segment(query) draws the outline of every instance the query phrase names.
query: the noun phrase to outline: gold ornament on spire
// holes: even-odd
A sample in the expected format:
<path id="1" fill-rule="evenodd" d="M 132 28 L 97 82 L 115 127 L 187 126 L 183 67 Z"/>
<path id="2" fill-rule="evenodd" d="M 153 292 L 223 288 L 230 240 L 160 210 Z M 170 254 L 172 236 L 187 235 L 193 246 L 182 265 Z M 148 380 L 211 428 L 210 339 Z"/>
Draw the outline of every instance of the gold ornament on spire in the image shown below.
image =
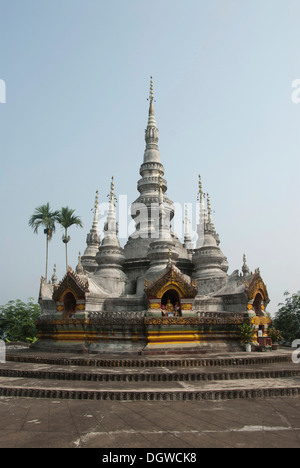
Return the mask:
<path id="1" fill-rule="evenodd" d="M 96 215 L 96 214 L 98 210 L 99 198 L 99 193 L 97 189 L 95 197 L 94 209 L 90 211 L 93 211 L 95 215 Z"/>
<path id="2" fill-rule="evenodd" d="M 111 186 L 111 190 L 110 195 L 112 201 L 114 198 L 114 177 L 112 176 Z"/>
<path id="3" fill-rule="evenodd" d="M 154 97 L 153 88 L 153 84 L 152 75 L 150 78 L 150 88 L 148 101 L 150 101 L 149 112 L 149 118 L 150 116 L 154 119 L 154 109 L 153 102 L 155 102 Z M 155 119 L 154 122 L 151 123 L 154 123 L 156 126 L 155 121 Z M 149 125 L 149 122 L 148 123 Z"/>
<path id="4" fill-rule="evenodd" d="M 207 200 L 208 214 L 211 214 L 211 208 L 210 197 L 208 193 L 207 194 Z"/>
<path id="5" fill-rule="evenodd" d="M 154 99 L 153 88 L 153 84 L 152 75 L 150 78 L 150 84 L 149 99 L 148 99 L 151 103 Z"/>
<path id="6" fill-rule="evenodd" d="M 199 181 L 198 179 L 198 195 L 197 197 L 198 201 L 201 201 L 204 197 L 205 199 L 205 195 L 203 194 L 203 190 L 201 177 L 199 173 L 198 177 Z"/>
<path id="7" fill-rule="evenodd" d="M 199 189 L 199 194 L 203 195 L 203 193 L 202 182 L 201 177 L 199 173 L 199 183 L 198 181 Z"/>

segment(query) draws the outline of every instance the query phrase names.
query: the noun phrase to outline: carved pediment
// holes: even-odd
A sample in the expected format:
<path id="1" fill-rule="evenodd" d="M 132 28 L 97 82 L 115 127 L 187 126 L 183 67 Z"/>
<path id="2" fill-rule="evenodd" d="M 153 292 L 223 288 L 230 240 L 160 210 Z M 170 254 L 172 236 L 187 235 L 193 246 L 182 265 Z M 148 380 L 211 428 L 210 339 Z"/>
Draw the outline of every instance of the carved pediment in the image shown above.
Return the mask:
<path id="1" fill-rule="evenodd" d="M 60 301 L 66 290 L 73 292 L 77 300 L 78 299 L 85 299 L 86 292 L 89 292 L 89 287 L 88 280 L 82 280 L 77 274 L 72 271 L 68 271 L 61 282 L 56 286 L 53 295 L 53 299 L 55 302 Z"/>
<path id="2" fill-rule="evenodd" d="M 266 286 L 261 277 L 260 272 L 259 270 L 256 270 L 250 281 L 246 283 L 245 293 L 247 294 L 249 300 L 255 299 L 255 296 L 259 293 L 261 294 L 263 301 L 265 301 L 269 302 L 269 297 Z"/>
<path id="3" fill-rule="evenodd" d="M 188 281 L 184 276 L 177 268 L 172 265 L 166 269 L 166 271 L 152 282 L 145 280 L 145 292 L 148 298 L 149 297 L 161 298 L 166 291 L 173 288 L 177 291 L 182 298 L 194 298 L 198 291 L 195 283 Z"/>

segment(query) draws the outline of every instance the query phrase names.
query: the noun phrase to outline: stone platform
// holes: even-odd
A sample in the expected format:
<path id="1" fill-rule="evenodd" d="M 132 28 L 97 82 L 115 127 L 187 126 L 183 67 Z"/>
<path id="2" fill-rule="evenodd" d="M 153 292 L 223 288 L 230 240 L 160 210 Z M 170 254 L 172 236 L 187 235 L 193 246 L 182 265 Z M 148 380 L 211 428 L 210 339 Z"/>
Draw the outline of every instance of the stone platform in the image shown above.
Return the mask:
<path id="1" fill-rule="evenodd" d="M 129 401 L 191 401 L 266 398 L 288 396 L 297 397 L 300 393 L 300 367 L 291 361 L 291 351 L 280 351 L 265 353 L 249 353 L 197 356 L 158 356 L 154 357 L 140 356 L 132 356 L 122 357 L 113 355 L 104 357 L 89 355 L 67 355 L 51 353 L 37 353 L 30 350 L 8 351 L 7 362 L 0 365 L 0 396 L 67 399 Z"/>

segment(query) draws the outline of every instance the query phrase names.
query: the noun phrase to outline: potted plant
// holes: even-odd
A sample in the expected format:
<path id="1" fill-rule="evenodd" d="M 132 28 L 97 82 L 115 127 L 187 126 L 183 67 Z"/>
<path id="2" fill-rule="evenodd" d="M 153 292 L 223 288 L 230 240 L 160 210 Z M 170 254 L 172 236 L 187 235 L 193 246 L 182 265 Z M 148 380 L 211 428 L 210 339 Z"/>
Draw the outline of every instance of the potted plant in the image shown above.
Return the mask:
<path id="1" fill-rule="evenodd" d="M 282 341 L 283 338 L 280 331 L 274 328 L 270 328 L 268 332 L 269 335 L 272 340 L 272 349 L 274 350 L 278 350 L 279 346 L 279 342 Z"/>
<path id="2" fill-rule="evenodd" d="M 239 332 L 240 340 L 241 344 L 245 345 L 246 351 L 247 352 L 251 352 L 251 347 L 253 340 L 254 342 L 256 332 L 252 325 L 246 322 L 239 326 Z"/>

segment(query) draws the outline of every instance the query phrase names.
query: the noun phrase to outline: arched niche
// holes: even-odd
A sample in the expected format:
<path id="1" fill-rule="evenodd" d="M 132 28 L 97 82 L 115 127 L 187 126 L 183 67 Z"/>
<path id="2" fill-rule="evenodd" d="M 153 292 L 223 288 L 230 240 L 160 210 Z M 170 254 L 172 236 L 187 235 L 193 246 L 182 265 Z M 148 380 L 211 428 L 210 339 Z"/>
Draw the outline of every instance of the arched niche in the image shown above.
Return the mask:
<path id="1" fill-rule="evenodd" d="M 64 297 L 63 299 L 64 309 L 64 318 L 69 318 L 73 316 L 75 314 L 76 310 L 76 299 L 72 292 L 67 292 Z"/>
<path id="2" fill-rule="evenodd" d="M 262 309 L 263 302 L 263 298 L 260 292 L 258 292 L 255 297 L 253 303 L 253 307 L 254 311 L 257 316 L 264 316 L 264 313 Z"/>

